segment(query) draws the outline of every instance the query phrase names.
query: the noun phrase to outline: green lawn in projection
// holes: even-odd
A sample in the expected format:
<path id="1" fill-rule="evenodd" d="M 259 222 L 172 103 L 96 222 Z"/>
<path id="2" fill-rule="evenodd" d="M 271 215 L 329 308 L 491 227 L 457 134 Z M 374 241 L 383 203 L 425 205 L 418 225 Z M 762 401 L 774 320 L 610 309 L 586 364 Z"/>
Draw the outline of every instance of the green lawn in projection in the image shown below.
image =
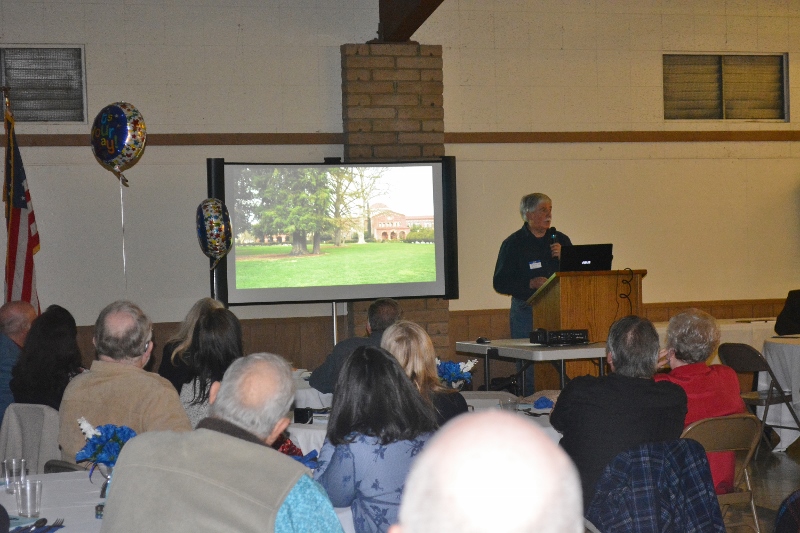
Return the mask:
<path id="1" fill-rule="evenodd" d="M 240 289 L 378 284 L 418 282 L 432 282 L 436 280 L 435 259 L 435 246 L 431 244 L 385 243 L 347 244 L 339 247 L 331 245 L 322 245 L 320 255 L 290 256 L 291 246 L 241 246 L 236 249 L 236 288 Z"/>

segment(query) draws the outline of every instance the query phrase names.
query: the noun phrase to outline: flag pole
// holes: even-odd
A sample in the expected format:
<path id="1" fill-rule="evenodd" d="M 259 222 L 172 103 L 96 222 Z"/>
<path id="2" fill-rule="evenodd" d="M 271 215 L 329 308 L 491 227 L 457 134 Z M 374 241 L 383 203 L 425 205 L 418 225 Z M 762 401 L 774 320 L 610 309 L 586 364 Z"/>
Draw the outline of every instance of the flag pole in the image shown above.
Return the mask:
<path id="1" fill-rule="evenodd" d="M 2 91 L 4 104 L 5 108 L 10 112 L 10 99 L 9 101 L 11 88 L 8 86 L 0 86 L 0 90 Z"/>
<path id="2" fill-rule="evenodd" d="M 10 87 L 1 87 L 5 106 L 4 121 L 6 129 L 6 143 L 5 168 L 3 186 L 3 199 L 5 206 L 7 240 L 6 247 L 5 286 L 4 301 L 18 300 L 30 302 L 38 314 L 40 310 L 35 278 L 34 256 L 39 250 L 40 242 L 24 169 L 15 136 L 14 120 L 9 101 Z"/>

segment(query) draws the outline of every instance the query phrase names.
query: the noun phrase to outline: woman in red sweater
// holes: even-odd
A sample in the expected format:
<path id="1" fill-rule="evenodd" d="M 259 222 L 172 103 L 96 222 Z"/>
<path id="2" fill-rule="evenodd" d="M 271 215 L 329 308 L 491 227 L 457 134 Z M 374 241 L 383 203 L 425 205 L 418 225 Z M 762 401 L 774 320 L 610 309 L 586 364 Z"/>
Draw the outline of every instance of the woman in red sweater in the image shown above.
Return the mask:
<path id="1" fill-rule="evenodd" d="M 713 355 L 719 345 L 720 331 L 713 316 L 700 310 L 692 308 L 673 317 L 668 324 L 666 346 L 660 355 L 660 363 L 669 365 L 671 372 L 655 374 L 655 381 L 670 381 L 682 387 L 686 393 L 688 401 L 688 410 L 685 420 L 685 426 L 702 419 L 729 415 L 744 412 L 745 406 L 741 398 L 737 374 L 729 367 L 722 365 L 707 365 L 706 361 Z M 720 494 L 732 491 L 736 455 L 730 452 L 708 454 L 709 462 L 716 492 Z"/>

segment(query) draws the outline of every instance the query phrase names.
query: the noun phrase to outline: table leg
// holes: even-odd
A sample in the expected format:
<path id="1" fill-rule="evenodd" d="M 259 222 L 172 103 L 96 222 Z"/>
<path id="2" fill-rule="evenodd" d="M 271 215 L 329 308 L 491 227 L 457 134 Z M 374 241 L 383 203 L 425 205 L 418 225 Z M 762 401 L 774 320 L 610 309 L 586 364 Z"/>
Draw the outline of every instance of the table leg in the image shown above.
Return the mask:
<path id="1" fill-rule="evenodd" d="M 494 357 L 498 357 L 499 353 L 497 348 L 488 348 L 486 353 L 485 360 L 484 368 L 485 384 L 485 390 L 488 391 L 490 390 L 490 358 L 494 356 Z"/>
<path id="2" fill-rule="evenodd" d="M 599 376 L 601 376 L 601 377 L 605 375 L 605 358 L 599 358 Z"/>
<path id="3" fill-rule="evenodd" d="M 565 360 L 561 358 L 560 363 L 560 389 L 563 390 L 565 386 L 566 377 L 565 368 Z"/>

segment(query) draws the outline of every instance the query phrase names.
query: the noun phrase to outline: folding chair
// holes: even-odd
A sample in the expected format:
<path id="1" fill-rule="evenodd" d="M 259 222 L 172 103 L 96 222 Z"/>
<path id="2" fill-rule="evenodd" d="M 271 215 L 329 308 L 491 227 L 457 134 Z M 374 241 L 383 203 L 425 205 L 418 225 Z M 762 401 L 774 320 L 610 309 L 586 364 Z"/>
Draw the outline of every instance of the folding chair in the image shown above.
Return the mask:
<path id="1" fill-rule="evenodd" d="M 742 413 L 722 417 L 710 418 L 697 421 L 685 428 L 681 437 L 687 439 L 692 439 L 700 443 L 707 452 L 720 452 L 731 451 L 743 456 L 741 461 L 737 459 L 734 480 L 734 492 L 717 495 L 718 500 L 724 517 L 729 505 L 736 504 L 749 504 L 753 518 L 756 532 L 760 533 L 760 529 L 748 468 L 751 461 L 759 444 L 762 430 L 762 422 L 754 415 L 747 413 Z"/>
<path id="2" fill-rule="evenodd" d="M 61 454 L 58 444 L 58 438 L 60 423 L 58 411 L 48 406 L 36 404 L 11 403 L 6 410 L 0 429 L 0 459 L 19 457 L 26 459 L 31 473 L 43 473 L 45 463 L 51 459 L 61 459 Z"/>
<path id="3" fill-rule="evenodd" d="M 749 345 L 740 343 L 724 343 L 719 346 L 718 355 L 723 364 L 730 367 L 738 373 L 754 373 L 754 383 L 757 383 L 757 372 L 767 372 L 770 378 L 769 390 L 763 391 L 742 392 L 741 396 L 746 405 L 765 407 L 761 421 L 765 425 L 770 405 L 785 404 L 796 423 L 795 427 L 769 424 L 773 427 L 800 431 L 800 421 L 792 405 L 792 391 L 786 392 L 781 386 L 766 359 L 756 349 Z M 766 436 L 762 436 L 765 441 Z"/>

